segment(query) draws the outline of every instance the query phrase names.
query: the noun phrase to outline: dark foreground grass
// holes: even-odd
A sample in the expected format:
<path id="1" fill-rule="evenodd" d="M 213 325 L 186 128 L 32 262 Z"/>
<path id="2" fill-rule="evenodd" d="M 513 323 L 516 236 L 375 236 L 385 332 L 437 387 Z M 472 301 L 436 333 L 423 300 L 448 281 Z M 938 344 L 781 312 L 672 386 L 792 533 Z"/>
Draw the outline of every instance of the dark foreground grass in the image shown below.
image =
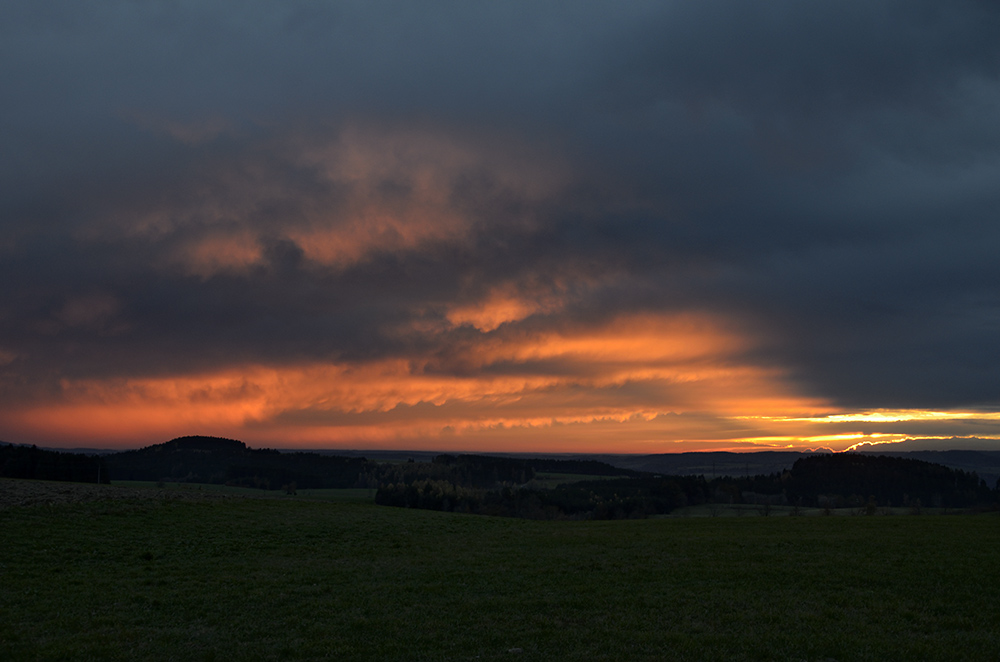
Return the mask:
<path id="1" fill-rule="evenodd" d="M 385 508 L 363 504 L 237 499 L 211 502 L 105 502 L 0 510 L 0 659 L 201 660 L 554 660 L 559 659 L 688 660 L 996 660 L 1000 645 L 1000 518 L 991 516 L 717 518 L 603 522 L 536 522 Z"/>
<path id="2" fill-rule="evenodd" d="M 253 488 L 214 484 L 165 483 L 156 481 L 114 481 L 114 486 L 137 489 L 164 490 L 168 493 L 191 494 L 198 494 L 202 493 L 263 498 L 285 499 L 289 496 L 285 490 L 264 490 Z M 376 490 L 372 488 L 310 488 L 306 489 L 297 489 L 294 494 L 302 499 L 344 502 L 374 503 Z"/>

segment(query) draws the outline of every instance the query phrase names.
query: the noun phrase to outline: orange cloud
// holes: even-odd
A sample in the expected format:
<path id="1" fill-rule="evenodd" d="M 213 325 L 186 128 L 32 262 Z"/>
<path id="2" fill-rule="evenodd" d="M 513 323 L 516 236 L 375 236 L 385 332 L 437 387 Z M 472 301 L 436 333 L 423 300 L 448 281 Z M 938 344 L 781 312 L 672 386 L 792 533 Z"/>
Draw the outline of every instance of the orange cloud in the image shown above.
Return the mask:
<path id="1" fill-rule="evenodd" d="M 454 326 L 468 325 L 483 332 L 493 331 L 505 323 L 521 321 L 537 313 L 550 313 L 562 308 L 566 298 L 558 292 L 544 292 L 531 296 L 525 296 L 511 284 L 493 288 L 485 299 L 470 303 L 450 306 L 445 315 L 449 323 Z"/>
<path id="2" fill-rule="evenodd" d="M 463 242 L 472 227 L 481 222 L 474 210 L 467 209 L 455 193 L 471 178 L 489 190 L 477 192 L 483 197 L 500 196 L 530 204 L 550 196 L 565 183 L 564 169 L 536 154 L 517 154 L 509 145 L 487 144 L 429 130 L 371 128 L 359 124 L 342 131 L 335 141 L 297 144 L 299 162 L 319 172 L 331 186 L 348 191 L 335 213 L 320 208 L 311 210 L 305 221 L 290 228 L 287 235 L 302 247 L 308 259 L 327 264 L 350 264 L 373 252 L 411 250 L 431 241 Z M 508 219 L 514 223 L 525 219 Z"/>
<path id="3" fill-rule="evenodd" d="M 263 251 L 259 241 L 252 233 L 245 231 L 232 233 L 213 233 L 188 243 L 174 257 L 172 261 L 181 264 L 187 273 L 205 278 L 220 272 L 241 272 L 261 261 Z"/>
<path id="4" fill-rule="evenodd" d="M 789 416 L 832 412 L 821 403 L 794 395 L 779 372 L 747 364 L 739 359 L 747 342 L 710 317 L 688 314 L 668 318 L 646 315 L 622 318 L 597 328 L 526 333 L 513 328 L 505 337 L 483 336 L 483 342 L 456 348 L 454 357 L 410 357 L 355 363 L 239 367 L 213 374 L 115 380 L 65 380 L 60 399 L 3 414 L 2 426 L 26 436 L 69 439 L 116 440 L 126 443 L 196 432 L 207 432 L 285 445 L 338 445 L 397 444 L 474 448 L 489 443 L 499 449 L 531 445 L 535 450 L 565 449 L 577 442 L 593 450 L 620 451 L 669 447 L 672 443 L 733 445 L 746 438 L 764 439 L 761 413 Z"/>
<path id="5" fill-rule="evenodd" d="M 561 191 L 570 180 L 569 168 L 554 159 L 514 141 L 492 140 L 426 128 L 378 127 L 356 123 L 331 136 L 290 134 L 274 139 L 265 151 L 276 158 L 259 160 L 249 153 L 238 166 L 207 160 L 173 198 L 162 200 L 138 200 L 85 231 L 90 234 L 125 235 L 154 242 L 177 235 L 181 244 L 162 263 L 160 268 L 175 269 L 179 264 L 186 273 L 207 277 L 215 273 L 238 270 L 260 262 L 262 238 L 291 240 L 300 246 L 307 259 L 324 265 L 349 266 L 376 252 L 410 251 L 432 242 L 464 242 L 475 226 L 485 223 L 484 208 L 494 198 L 504 205 L 516 200 L 520 213 L 505 217 L 505 224 L 532 224 L 529 211 Z M 309 190 L 300 190 L 303 170 L 313 176 Z M 474 185 L 475 197 L 462 192 Z M 206 132 L 220 128 L 207 124 Z"/>
<path id="6" fill-rule="evenodd" d="M 636 373 L 630 382 L 596 385 L 591 376 L 558 375 L 457 375 L 427 373 L 427 364 L 404 360 L 388 360 L 355 365 L 318 365 L 276 368 L 256 367 L 197 376 L 107 381 L 64 381 L 62 399 L 0 414 L 0 426 L 19 437 L 65 443 L 134 446 L 194 432 L 241 438 L 254 446 L 423 448 L 427 449 L 589 452 L 653 452 L 825 447 L 842 450 L 919 438 L 919 434 L 865 430 L 850 419 L 866 415 L 837 414 L 822 403 L 793 395 L 775 373 L 750 367 L 703 369 L 698 376 L 672 381 L 667 373 Z M 958 413 L 975 426 L 979 438 L 1000 438 L 1000 422 L 995 414 Z M 919 425 L 931 412 L 910 412 L 910 418 Z"/>
<path id="7" fill-rule="evenodd" d="M 452 327 L 470 326 L 484 333 L 492 332 L 505 324 L 521 321 L 536 314 L 547 315 L 564 311 L 567 306 L 602 286 L 614 280 L 614 274 L 604 274 L 601 278 L 574 270 L 566 273 L 546 273 L 543 278 L 530 274 L 517 281 L 509 281 L 493 286 L 484 295 L 450 303 L 445 309 L 445 318 Z"/>
<path id="8" fill-rule="evenodd" d="M 46 440 L 52 443 L 135 446 L 193 432 L 238 437 L 254 445 L 436 448 L 446 450 L 640 452 L 721 449 L 829 447 L 838 450 L 898 442 L 906 438 L 941 436 L 943 428 L 1000 440 L 1000 412 L 844 411 L 798 393 L 780 369 L 761 367 L 745 360 L 753 344 L 723 319 L 704 314 L 628 315 L 597 325 L 538 329 L 514 319 L 531 307 L 511 289 L 499 289 L 487 296 L 474 326 L 483 332 L 455 342 L 446 353 L 355 362 L 237 366 L 211 373 L 104 380 L 86 379 L 62 380 L 58 397 L 0 412 L 0 428 L 9 439 Z M 96 298 L 94 307 L 72 302 L 60 312 L 68 323 L 94 323 L 82 310 L 113 314 L 110 301 Z M 421 333 L 449 333 L 444 327 L 426 329 Z"/>
<path id="9" fill-rule="evenodd" d="M 14 362 L 19 356 L 18 354 L 10 351 L 5 350 L 0 347 L 0 366 L 7 365 Z"/>

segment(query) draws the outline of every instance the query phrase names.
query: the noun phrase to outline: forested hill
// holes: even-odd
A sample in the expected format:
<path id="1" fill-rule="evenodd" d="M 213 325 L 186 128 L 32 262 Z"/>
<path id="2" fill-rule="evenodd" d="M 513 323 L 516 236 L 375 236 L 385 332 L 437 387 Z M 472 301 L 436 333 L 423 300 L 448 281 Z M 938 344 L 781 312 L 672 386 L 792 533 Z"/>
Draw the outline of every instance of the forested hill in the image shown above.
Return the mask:
<path id="1" fill-rule="evenodd" d="M 826 455 L 830 454 L 792 451 L 761 451 L 745 453 L 707 451 L 703 452 L 673 453 L 646 455 L 601 455 L 581 456 L 637 471 L 667 475 L 702 475 L 710 480 L 717 477 L 766 475 L 790 470 L 796 461 L 816 455 Z M 1000 478 L 1000 451 L 967 450 L 919 451 L 896 451 L 887 448 L 879 450 L 865 450 L 855 454 L 869 456 L 887 456 L 922 460 L 928 462 L 962 470 L 968 473 L 975 472 L 992 487 Z M 955 446 L 963 440 L 941 440 L 943 445 Z"/>
<path id="2" fill-rule="evenodd" d="M 340 488 L 364 485 L 368 461 L 364 458 L 352 458 L 311 453 L 284 453 L 269 449 L 251 449 L 238 440 L 201 436 L 188 436 L 174 439 L 165 443 L 110 455 L 105 458 L 113 480 L 145 480 L 226 484 L 267 489 L 287 489 L 293 485 L 299 488 Z"/>
<path id="3" fill-rule="evenodd" d="M 783 488 L 790 498 L 812 504 L 824 499 L 855 495 L 881 504 L 894 503 L 901 505 L 919 501 L 926 505 L 943 505 L 966 506 L 994 500 L 990 486 L 974 472 L 968 472 L 912 458 L 844 453 L 817 455 L 797 460 L 787 475 L 782 477 Z"/>

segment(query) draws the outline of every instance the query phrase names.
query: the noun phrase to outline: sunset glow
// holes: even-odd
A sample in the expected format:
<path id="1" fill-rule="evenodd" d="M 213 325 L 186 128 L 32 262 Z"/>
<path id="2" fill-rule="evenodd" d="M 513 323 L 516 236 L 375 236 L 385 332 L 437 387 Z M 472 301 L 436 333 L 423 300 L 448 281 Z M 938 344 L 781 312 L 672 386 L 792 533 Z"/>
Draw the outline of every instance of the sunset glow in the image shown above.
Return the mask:
<path id="1" fill-rule="evenodd" d="M 642 315 L 618 319 L 600 327 L 538 332 L 483 333 L 443 357 L 429 356 L 360 362 L 277 366 L 250 366 L 199 375 L 103 380 L 61 380 L 58 399 L 4 414 L 0 424 L 26 437 L 119 445 L 132 445 L 183 434 L 187 429 L 238 437 L 257 444 L 302 447 L 401 447 L 455 449 L 615 452 L 831 448 L 837 451 L 922 437 L 927 425 L 974 426 L 979 437 L 1000 438 L 1000 413 L 891 410 L 845 412 L 814 398 L 799 397 L 781 372 L 752 365 L 739 358 L 749 349 L 748 343 L 707 316 L 682 315 L 671 318 Z"/>
<path id="2" fill-rule="evenodd" d="M 673 442 L 738 444 L 719 431 L 742 416 L 828 411 L 817 402 L 794 396 L 775 371 L 740 363 L 738 354 L 746 344 L 711 321 L 687 315 L 671 319 L 642 315 L 587 329 L 482 336 L 457 348 L 450 356 L 274 367 L 252 366 L 204 375 L 107 380 L 61 380 L 59 400 L 26 408 L 3 419 L 3 424 L 24 434 L 57 438 L 72 435 L 90 442 L 156 438 L 194 428 L 217 432 L 237 430 L 240 436 L 258 442 L 347 445 L 376 441 L 429 447 L 485 444 L 499 448 L 522 446 L 551 450 L 582 442 L 592 451 L 645 449 L 667 434 Z M 691 422 L 669 423 L 669 417 L 697 416 L 707 438 L 676 439 L 678 434 L 693 434 Z M 590 425 L 615 430 L 614 441 L 591 437 Z M 631 439 L 624 447 L 619 437 Z"/>

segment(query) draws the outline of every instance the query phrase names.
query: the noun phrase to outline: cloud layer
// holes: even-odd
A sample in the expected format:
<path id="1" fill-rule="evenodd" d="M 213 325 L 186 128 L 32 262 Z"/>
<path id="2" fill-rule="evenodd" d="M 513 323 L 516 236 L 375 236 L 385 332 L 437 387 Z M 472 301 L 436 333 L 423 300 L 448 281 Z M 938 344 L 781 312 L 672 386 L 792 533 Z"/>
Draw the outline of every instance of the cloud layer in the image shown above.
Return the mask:
<path id="1" fill-rule="evenodd" d="M 1000 10 L 988 2 L 686 3 L 501 3 L 113 2 L 94 5 L 44 0 L 0 9 L 0 122 L 0 277 L 0 438 L 12 441 L 132 445 L 204 431 L 277 445 L 624 451 L 745 447 L 749 444 L 845 447 L 863 440 L 1000 436 L 994 413 L 1000 404 L 1000 192 L 1000 41 Z"/>

